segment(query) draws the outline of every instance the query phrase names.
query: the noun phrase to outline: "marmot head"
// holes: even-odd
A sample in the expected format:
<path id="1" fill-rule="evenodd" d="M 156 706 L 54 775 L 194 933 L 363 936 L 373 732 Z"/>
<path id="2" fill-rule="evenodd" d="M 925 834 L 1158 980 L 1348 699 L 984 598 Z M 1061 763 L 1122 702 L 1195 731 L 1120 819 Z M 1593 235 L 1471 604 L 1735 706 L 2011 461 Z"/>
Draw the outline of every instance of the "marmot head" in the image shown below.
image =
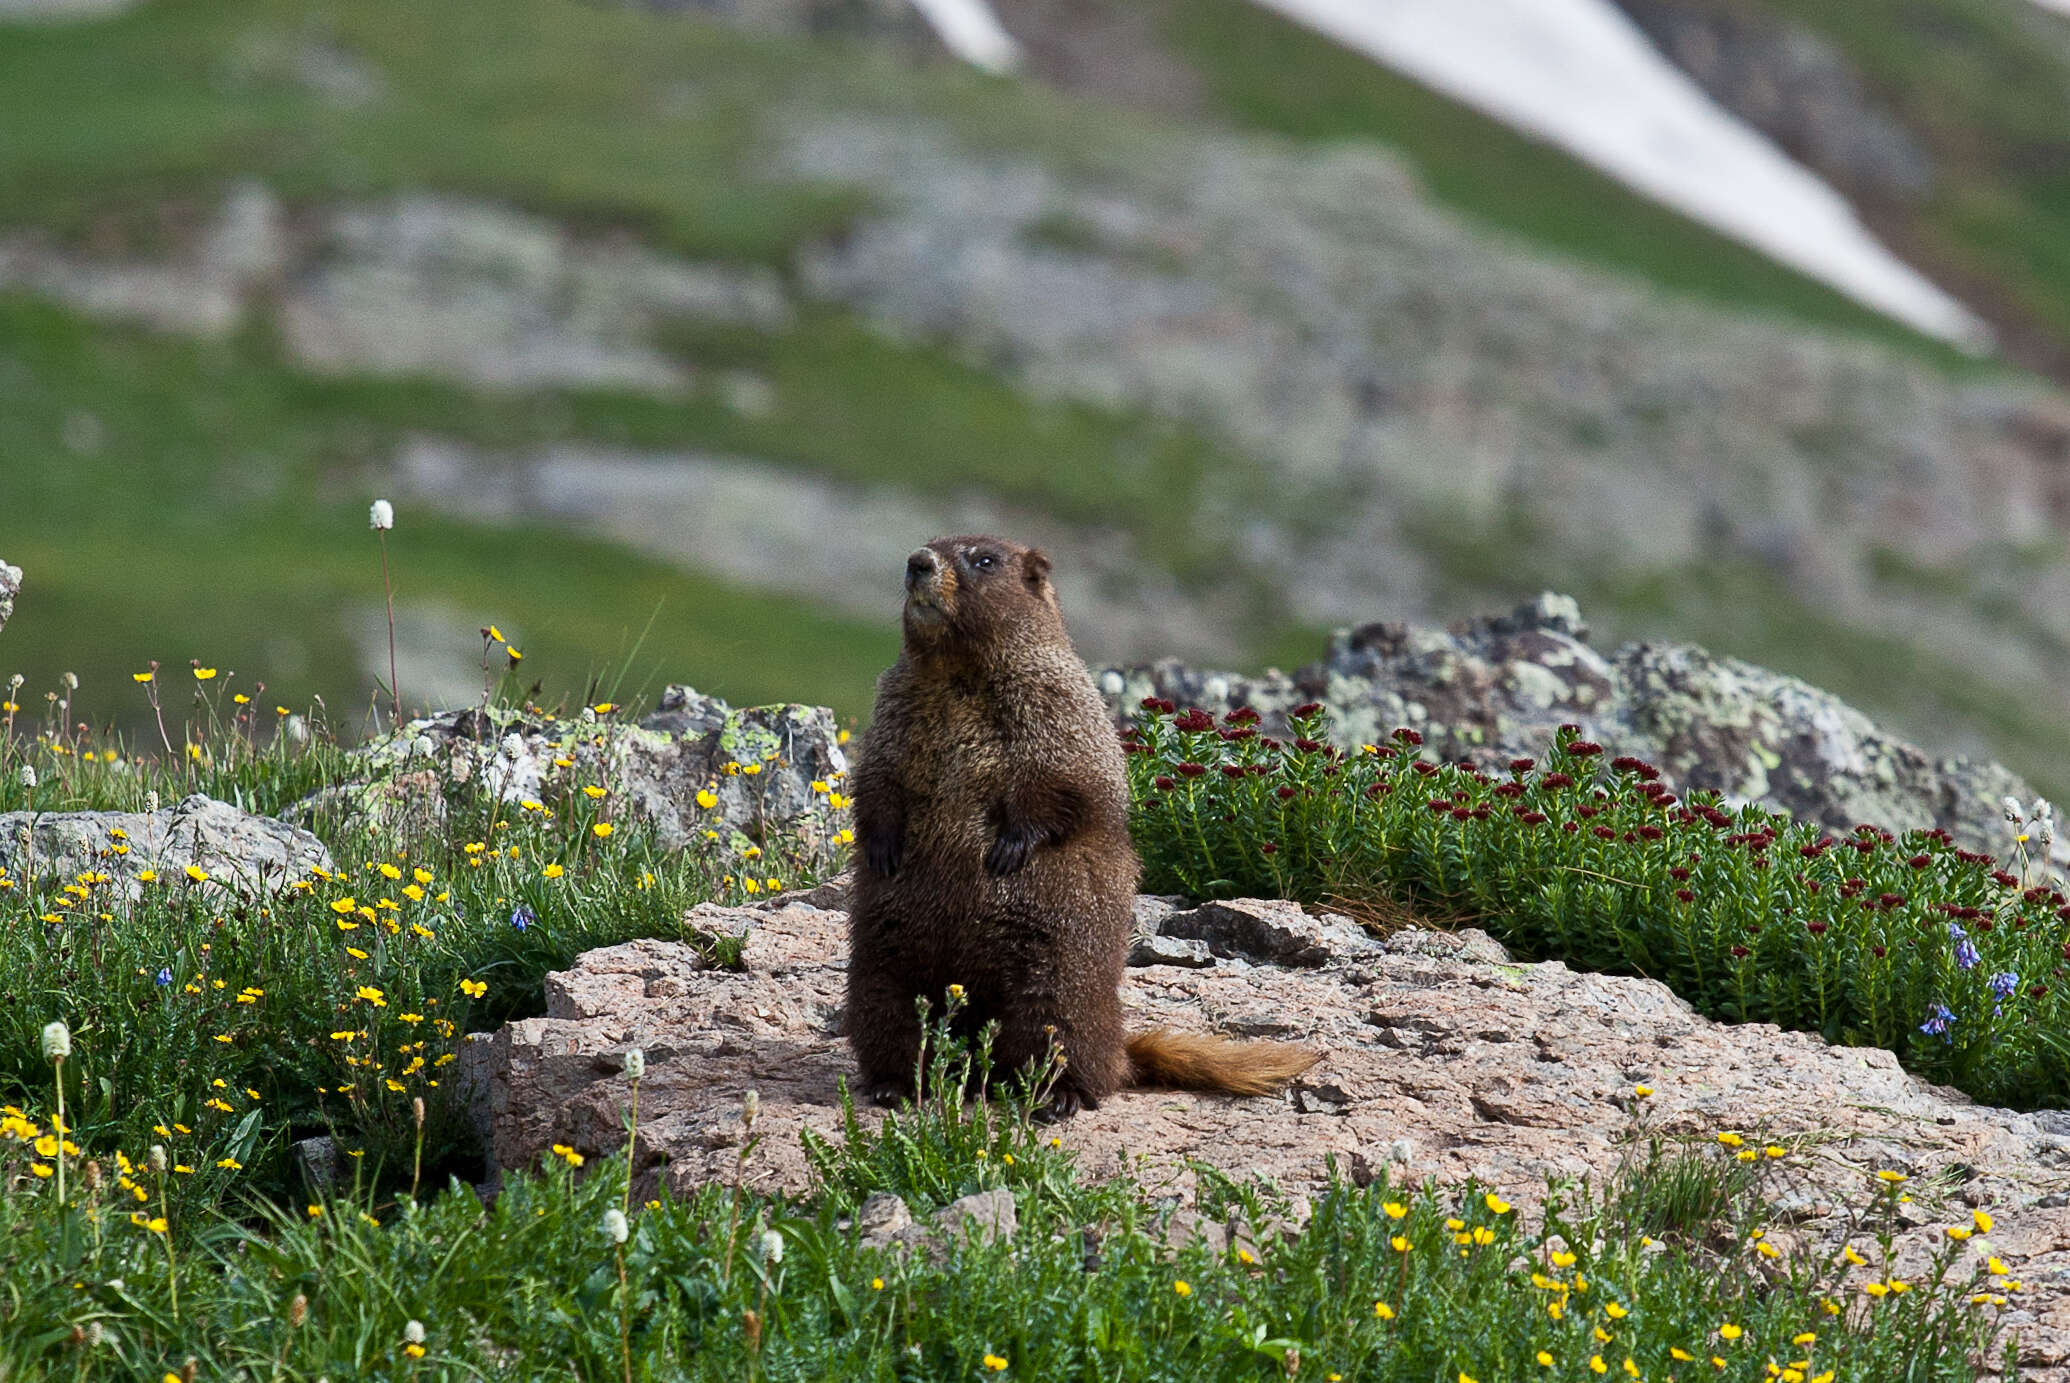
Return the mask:
<path id="1" fill-rule="evenodd" d="M 910 554 L 905 575 L 904 637 L 909 650 L 934 652 L 986 646 L 1036 633 L 1040 637 L 1065 637 L 1060 610 L 1049 576 L 1052 564 L 1042 552 L 997 537 L 977 535 L 938 539 Z"/>

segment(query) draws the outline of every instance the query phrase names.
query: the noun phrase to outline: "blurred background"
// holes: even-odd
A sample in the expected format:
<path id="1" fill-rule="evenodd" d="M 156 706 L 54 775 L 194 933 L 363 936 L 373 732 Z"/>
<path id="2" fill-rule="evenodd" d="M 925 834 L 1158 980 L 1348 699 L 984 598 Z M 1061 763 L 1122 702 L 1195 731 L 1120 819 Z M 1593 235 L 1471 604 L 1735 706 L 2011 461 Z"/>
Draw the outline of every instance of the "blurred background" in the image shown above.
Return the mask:
<path id="1" fill-rule="evenodd" d="M 420 707 L 479 695 L 482 625 L 497 624 L 550 698 L 690 683 L 736 700 L 807 699 L 866 716 L 873 676 L 893 655 L 903 554 L 941 532 L 994 528 L 1050 547 L 1081 649 L 1094 661 L 1176 657 L 1238 670 L 1311 661 L 1333 625 L 1496 612 L 1549 586 L 1578 596 L 1602 643 L 1646 636 L 1698 641 L 1826 685 L 1937 752 L 1986 752 L 2057 795 L 2070 787 L 2070 140 L 2070 19 L 2053 0 L 174 0 L 0 0 L 0 555 L 28 572 L 0 657 L 32 716 L 65 671 L 81 677 L 74 716 L 132 726 L 149 716 L 131 673 L 200 659 L 288 706 L 318 694 L 354 725 L 388 663 L 380 558 L 366 506 L 389 498 L 401 692 Z"/>

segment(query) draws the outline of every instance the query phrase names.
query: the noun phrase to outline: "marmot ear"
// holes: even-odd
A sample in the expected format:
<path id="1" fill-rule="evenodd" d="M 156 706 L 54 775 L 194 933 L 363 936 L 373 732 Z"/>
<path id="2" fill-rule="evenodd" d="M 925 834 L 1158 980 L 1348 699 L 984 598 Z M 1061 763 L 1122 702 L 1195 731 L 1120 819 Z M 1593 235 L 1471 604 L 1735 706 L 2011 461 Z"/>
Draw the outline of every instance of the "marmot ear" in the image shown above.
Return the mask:
<path id="1" fill-rule="evenodd" d="M 1051 570 L 1051 560 L 1039 549 L 1029 549 L 1023 554 L 1022 563 L 1024 580 L 1032 587 L 1039 589 L 1046 580 Z"/>

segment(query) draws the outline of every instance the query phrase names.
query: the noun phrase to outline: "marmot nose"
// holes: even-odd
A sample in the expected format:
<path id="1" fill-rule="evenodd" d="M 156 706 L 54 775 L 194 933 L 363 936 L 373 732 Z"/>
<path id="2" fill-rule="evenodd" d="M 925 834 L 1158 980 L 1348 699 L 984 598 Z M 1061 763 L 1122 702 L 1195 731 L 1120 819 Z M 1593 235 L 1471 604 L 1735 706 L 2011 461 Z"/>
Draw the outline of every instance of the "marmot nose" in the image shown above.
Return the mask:
<path id="1" fill-rule="evenodd" d="M 908 587 L 914 586 L 936 573 L 940 566 L 940 558 L 929 548 L 920 548 L 909 556 L 906 568 L 906 583 Z"/>

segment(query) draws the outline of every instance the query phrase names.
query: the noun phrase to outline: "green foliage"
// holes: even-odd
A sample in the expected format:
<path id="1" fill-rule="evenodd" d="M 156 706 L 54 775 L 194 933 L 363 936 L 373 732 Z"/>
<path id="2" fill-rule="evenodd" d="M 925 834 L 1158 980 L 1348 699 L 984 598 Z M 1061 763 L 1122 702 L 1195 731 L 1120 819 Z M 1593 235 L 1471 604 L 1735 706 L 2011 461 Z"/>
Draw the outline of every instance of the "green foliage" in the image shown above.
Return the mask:
<path id="1" fill-rule="evenodd" d="M 972 1236 L 919 1253 L 865 1247 L 839 1190 L 796 1204 L 715 1186 L 636 1209 L 621 1250 L 605 1227 L 625 1194 L 623 1162 L 606 1158 L 581 1179 L 562 1163 L 510 1175 L 489 1207 L 460 1183 L 424 1200 L 377 1201 L 358 1190 L 235 1219 L 197 1208 L 156 1230 L 121 1182 L 156 1188 L 148 1169 L 58 1203 L 48 1182 L 0 1196 L 0 1374 L 10 1377 L 156 1378 L 192 1359 L 201 1378 L 621 1379 L 861 1379 L 972 1378 L 1258 1381 L 1299 1375 L 1390 1383 L 1541 1377 L 1547 1354 L 1563 1376 L 1675 1377 L 1694 1359 L 1705 1377 L 1755 1383 L 1779 1360 L 1804 1377 L 1969 1381 L 1993 1345 L 2004 1294 L 1952 1247 L 1893 1293 L 1886 1239 L 1897 1188 L 1870 1183 L 1853 1261 L 1826 1249 L 1779 1249 L 1738 1225 L 1758 1221 L 1763 1207 L 1744 1191 L 1720 1209 L 1719 1234 L 1689 1241 L 1642 1241 L 1616 1200 L 1576 1186 L 1549 1186 L 1543 1211 L 1527 1212 L 1472 1184 L 1452 1188 L 1330 1185 L 1298 1232 L 1254 1221 L 1231 1249 L 1171 1248 L 1144 1186 L 1129 1177 L 1089 1187 L 1059 1161 L 1053 1176 L 1013 1186 L 1020 1231 L 1009 1239 Z M 950 1174 L 975 1185 L 997 1170 L 968 1154 Z M 0 1140 L 0 1173 L 20 1159 Z"/>
<path id="2" fill-rule="evenodd" d="M 538 1011 L 543 978 L 587 950 L 643 936 L 688 940 L 725 964 L 735 944 L 689 931 L 684 914 L 707 898 L 741 898 L 773 879 L 806 882 L 830 865 L 826 841 L 772 837 L 755 846 L 724 832 L 681 850 L 663 849 L 609 786 L 585 781 L 572 757 L 551 771 L 538 801 L 500 801 L 502 788 L 440 756 L 427 764 L 442 811 L 419 813 L 406 836 L 345 808 L 356 786 L 313 816 L 338 865 L 243 897 L 204 879 L 157 874 L 131 888 L 113 856 L 75 876 L 0 876 L 0 983 L 14 1000 L 0 1011 L 0 1102 L 46 1113 L 54 1108 L 51 1068 L 39 1049 L 41 1026 L 53 1018 L 70 1024 L 80 1051 L 63 1069 L 69 1130 L 82 1147 L 140 1158 L 151 1142 L 165 1143 L 180 1171 L 173 1180 L 175 1203 L 208 1202 L 238 1189 L 285 1189 L 284 1143 L 307 1133 L 330 1132 L 376 1183 L 473 1155 L 450 1075 L 465 1035 Z M 343 778 L 353 766 L 339 746 L 320 736 L 298 747 L 272 707 L 240 706 L 228 694 L 207 703 L 221 715 L 176 728 L 168 738 L 189 748 L 166 759 L 140 757 L 117 741 L 27 730 L 0 716 L 0 812 L 145 807 L 154 796 L 167 806 L 196 791 L 273 812 Z M 585 749 L 600 749 L 626 730 L 625 709 L 600 716 Z"/>
<path id="3" fill-rule="evenodd" d="M 1751 805 L 1728 814 L 1710 793 L 1677 800 L 1649 765 L 1623 757 L 1602 768 L 1603 748 L 1563 730 L 1543 766 L 1523 759 L 1492 771 L 1419 759 L 1413 730 L 1348 756 L 1329 747 L 1319 705 L 1295 715 L 1290 745 L 1256 734 L 1255 713 L 1235 712 L 1231 724 L 1162 704 L 1133 731 L 1130 769 L 1146 889 L 1202 896 L 1272 895 L 1313 902 L 1390 900 L 1435 917 L 1471 920 L 1527 954 L 1561 958 L 1578 967 L 1659 978 L 1711 1016 L 1812 1031 L 1833 1042 L 1887 1046 L 1912 1070 L 1991 1102 L 2031 1108 L 2070 1101 L 2070 991 L 2063 983 L 2070 947 L 2064 896 L 2039 875 L 2020 843 L 2016 873 L 1932 830 L 1897 836 L 1867 825 L 1842 838 Z"/>

